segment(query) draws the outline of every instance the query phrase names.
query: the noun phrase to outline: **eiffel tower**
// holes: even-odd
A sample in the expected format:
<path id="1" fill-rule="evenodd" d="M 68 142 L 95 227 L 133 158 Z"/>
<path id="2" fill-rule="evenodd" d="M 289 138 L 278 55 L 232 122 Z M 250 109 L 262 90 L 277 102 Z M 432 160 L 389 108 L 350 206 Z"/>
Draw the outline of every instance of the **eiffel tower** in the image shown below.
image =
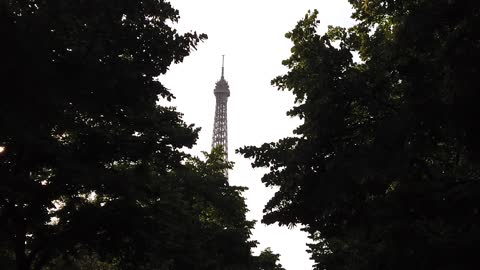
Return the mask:
<path id="1" fill-rule="evenodd" d="M 223 147 L 225 154 L 225 160 L 228 160 L 228 136 L 227 113 L 227 102 L 230 95 L 229 85 L 228 84 L 224 77 L 224 56 L 222 56 L 222 63 L 221 76 L 220 80 L 216 82 L 216 85 L 214 90 L 214 94 L 216 98 L 216 103 L 214 123 L 213 133 L 212 140 L 212 148 L 219 146 L 219 145 Z"/>

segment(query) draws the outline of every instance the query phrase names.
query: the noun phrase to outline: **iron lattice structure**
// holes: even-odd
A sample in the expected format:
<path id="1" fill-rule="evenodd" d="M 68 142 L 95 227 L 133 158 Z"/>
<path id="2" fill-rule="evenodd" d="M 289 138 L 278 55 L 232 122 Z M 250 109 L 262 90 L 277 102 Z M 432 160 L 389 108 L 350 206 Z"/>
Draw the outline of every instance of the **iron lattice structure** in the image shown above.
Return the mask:
<path id="1" fill-rule="evenodd" d="M 216 98 L 216 103 L 214 123 L 213 133 L 212 140 L 212 148 L 219 146 L 219 145 L 223 147 L 225 154 L 225 160 L 228 160 L 228 134 L 227 111 L 227 104 L 230 93 L 228 82 L 224 79 L 224 57 L 222 57 L 222 67 L 221 76 L 220 80 L 216 82 L 216 85 L 214 90 L 214 94 Z"/>

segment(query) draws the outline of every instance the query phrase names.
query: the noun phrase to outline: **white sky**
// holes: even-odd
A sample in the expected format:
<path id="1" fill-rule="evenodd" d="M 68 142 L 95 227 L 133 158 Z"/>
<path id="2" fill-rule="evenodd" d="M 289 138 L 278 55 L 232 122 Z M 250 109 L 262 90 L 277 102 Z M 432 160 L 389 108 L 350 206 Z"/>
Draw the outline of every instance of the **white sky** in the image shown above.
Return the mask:
<path id="1" fill-rule="evenodd" d="M 324 32 L 328 25 L 348 26 L 352 24 L 350 6 L 346 0 L 245 0 L 241 1 L 221 0 L 171 0 L 172 5 L 180 11 L 180 23 L 174 26 L 182 32 L 192 30 L 209 35 L 208 40 L 198 46 L 198 51 L 194 51 L 183 63 L 172 66 L 169 72 L 160 79 L 173 93 L 178 98 L 172 103 L 184 116 L 184 120 L 202 128 L 198 142 L 192 153 L 210 150 L 213 125 L 215 102 L 213 91 L 215 83 L 220 77 L 221 67 L 221 55 L 225 54 L 225 78 L 229 82 L 231 94 L 228 103 L 229 155 L 230 160 L 235 162 L 235 167 L 229 174 L 230 184 L 246 186 L 250 189 L 244 193 L 250 211 L 246 218 L 261 221 L 263 207 L 273 194 L 274 190 L 264 187 L 260 180 L 266 169 L 251 169 L 250 161 L 234 153 L 236 149 L 246 145 L 260 145 L 265 142 L 271 142 L 291 135 L 293 129 L 299 125 L 300 120 L 287 117 L 285 113 L 293 106 L 293 97 L 290 92 L 281 92 L 269 84 L 271 79 L 288 71 L 281 65 L 281 61 L 289 57 L 292 44 L 283 35 L 292 29 L 308 10 L 318 9 L 321 23 L 320 31 Z M 253 233 L 252 238 L 260 242 L 256 253 L 267 247 L 280 254 L 281 264 L 288 270 L 311 269 L 312 263 L 306 250 L 307 235 L 296 228 L 291 230 L 285 227 L 267 226 L 258 222 Z"/>

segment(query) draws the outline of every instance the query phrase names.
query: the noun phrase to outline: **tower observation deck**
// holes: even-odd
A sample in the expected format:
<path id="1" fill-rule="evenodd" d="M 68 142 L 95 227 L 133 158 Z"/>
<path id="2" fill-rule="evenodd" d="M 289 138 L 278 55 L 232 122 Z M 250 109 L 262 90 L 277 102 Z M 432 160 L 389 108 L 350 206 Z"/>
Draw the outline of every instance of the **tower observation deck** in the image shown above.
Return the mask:
<path id="1" fill-rule="evenodd" d="M 216 102 L 214 124 L 212 140 L 212 148 L 219 146 L 222 146 L 225 152 L 225 159 L 228 160 L 228 135 L 227 112 L 227 102 L 230 95 L 229 85 L 228 84 L 224 77 L 224 56 L 222 56 L 222 63 L 221 76 L 220 80 L 216 82 L 214 93 L 216 98 Z"/>

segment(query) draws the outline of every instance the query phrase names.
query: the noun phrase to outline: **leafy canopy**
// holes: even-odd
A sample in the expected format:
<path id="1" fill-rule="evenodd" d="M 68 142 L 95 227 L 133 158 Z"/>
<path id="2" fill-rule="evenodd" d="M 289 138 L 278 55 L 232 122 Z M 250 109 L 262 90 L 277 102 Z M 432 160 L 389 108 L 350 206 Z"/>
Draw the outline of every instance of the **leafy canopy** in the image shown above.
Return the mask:
<path id="1" fill-rule="evenodd" d="M 357 24 L 349 29 L 331 26 L 326 34 L 317 33 L 317 11 L 309 12 L 286 37 L 293 41 L 292 56 L 283 62 L 290 71 L 272 81 L 279 89 L 291 91 L 296 97 L 296 104 L 287 114 L 305 120 L 295 131 L 296 136 L 257 147 L 243 147 L 240 152 L 253 160 L 253 167 L 266 167 L 271 170 L 261 179 L 266 185 L 278 186 L 279 190 L 266 206 L 263 221 L 268 224 L 278 222 L 283 225 L 303 224 L 313 240 L 310 251 L 318 269 L 469 269 L 476 263 L 475 244 L 480 240 L 479 213 L 480 175 L 478 141 L 479 128 L 474 119 L 479 113 L 478 79 L 480 4 L 474 1 L 409 1 L 379 0 L 361 1 L 351 0 Z M 359 54 L 360 61 L 354 61 L 353 53 Z"/>
<path id="2" fill-rule="evenodd" d="M 185 156 L 179 149 L 183 147 L 191 147 L 197 138 L 198 130 L 182 122 L 181 115 L 172 108 L 157 106 L 158 98 L 172 99 L 173 95 L 155 77 L 165 73 L 172 62 L 180 62 L 206 36 L 193 33 L 179 34 L 171 25 L 179 19 L 178 11 L 165 1 L 42 1 L 0 1 L 0 33 L 2 37 L 1 94 L 3 102 L 0 108 L 0 145 L 5 148 L 0 154 L 0 245 L 8 251 L 6 257 L 14 258 L 16 270 L 41 269 L 50 261 L 63 254 L 74 254 L 79 249 L 92 249 L 113 253 L 123 260 L 144 260 L 149 255 L 140 253 L 142 247 L 147 250 L 148 234 L 153 231 L 166 242 L 164 257 L 171 258 L 175 245 L 174 240 L 183 233 L 170 229 L 178 224 L 185 231 L 183 202 L 175 182 L 169 176 L 171 172 L 183 166 L 181 162 Z M 132 245 L 136 246 L 136 252 L 131 251 Z"/>

